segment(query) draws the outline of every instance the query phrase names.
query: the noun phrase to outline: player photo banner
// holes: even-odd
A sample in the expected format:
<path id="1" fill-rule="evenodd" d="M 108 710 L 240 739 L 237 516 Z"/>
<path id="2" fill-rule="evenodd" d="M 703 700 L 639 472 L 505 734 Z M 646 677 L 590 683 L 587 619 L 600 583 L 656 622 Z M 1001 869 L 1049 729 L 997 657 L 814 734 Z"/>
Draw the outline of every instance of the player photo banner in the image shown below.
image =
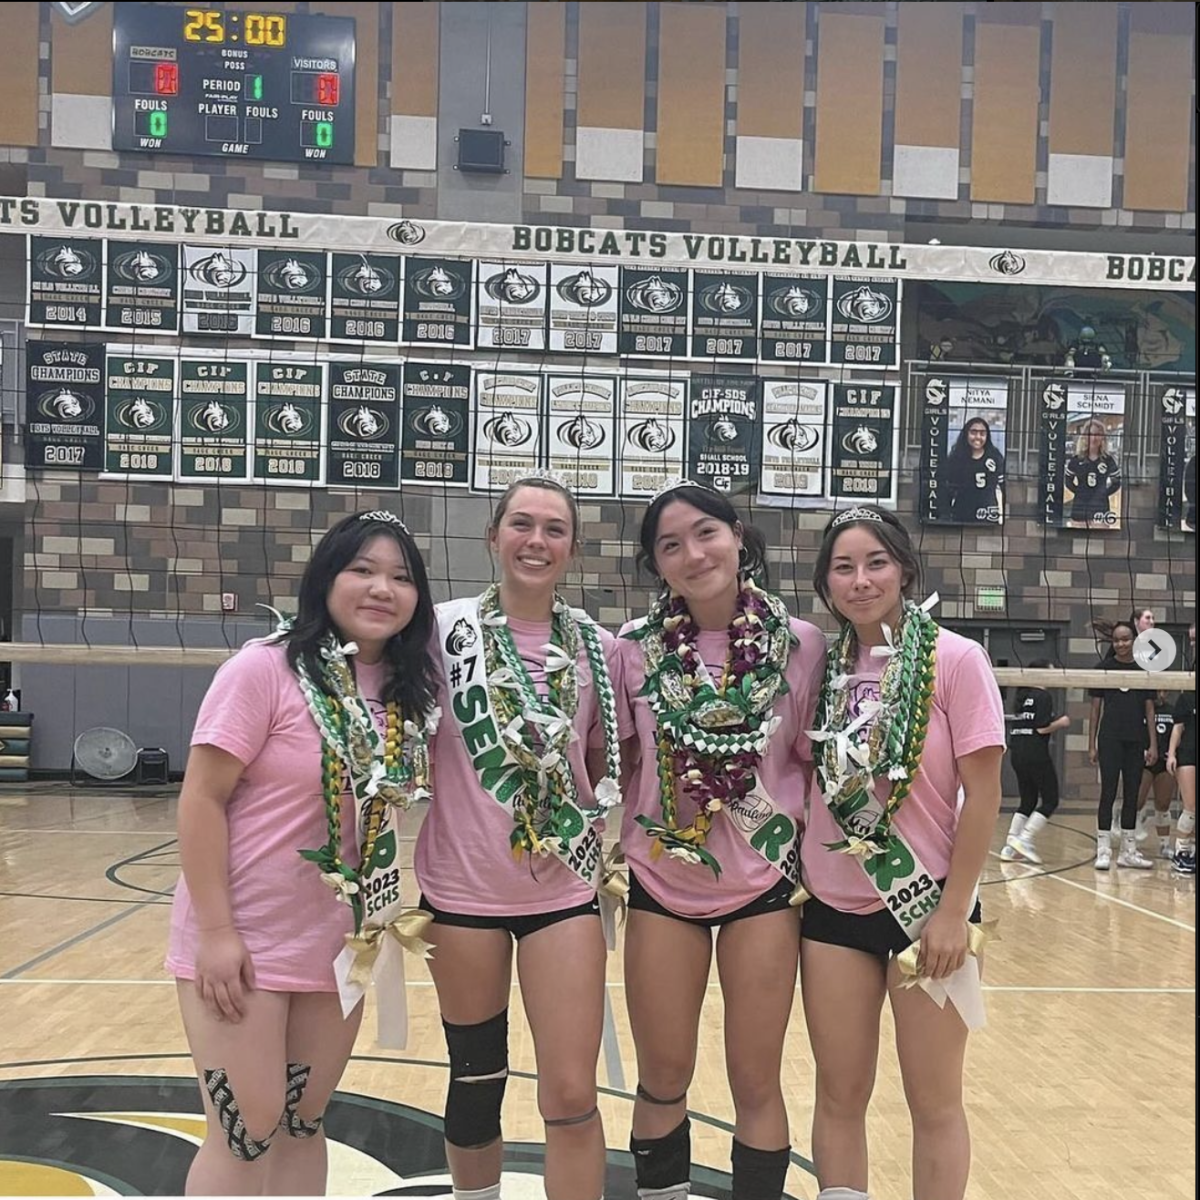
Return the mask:
<path id="1" fill-rule="evenodd" d="M 108 329 L 126 331 L 142 331 L 158 333 L 177 333 L 179 328 L 180 286 L 178 246 L 139 242 L 110 241 L 106 245 L 106 263 L 103 324 Z"/>
<path id="2" fill-rule="evenodd" d="M 548 464 L 578 496 L 613 496 L 616 480 L 616 376 L 568 376 L 551 374 L 546 377 Z"/>
<path id="3" fill-rule="evenodd" d="M 27 243 L 29 283 L 25 321 L 30 325 L 80 328 L 98 327 L 101 322 L 103 256 L 104 244 L 100 239 L 88 238 L 75 239 L 33 236 Z"/>
<path id="4" fill-rule="evenodd" d="M 623 356 L 658 358 L 684 358 L 688 356 L 690 321 L 690 278 L 687 270 L 672 270 L 655 267 L 623 266 L 620 270 L 618 353 Z"/>
<path id="5" fill-rule="evenodd" d="M 1160 386 L 1155 387 L 1153 394 L 1160 416 L 1160 476 L 1158 525 L 1163 528 L 1196 532 L 1196 420 L 1194 387 Z"/>
<path id="6" fill-rule="evenodd" d="M 668 483 L 683 474 L 685 442 L 685 407 L 688 383 L 687 376 L 664 378 L 622 377 L 620 384 L 621 405 L 618 426 L 618 457 L 621 495 L 648 499 Z"/>
<path id="7" fill-rule="evenodd" d="M 436 483 L 446 486 L 467 487 L 470 482 L 470 461 L 469 456 L 471 368 L 467 365 L 409 361 L 402 365 L 402 431 L 400 445 L 400 475 L 402 483 Z"/>
<path id="8" fill-rule="evenodd" d="M 412 257 L 405 262 L 402 313 L 401 342 L 414 345 L 441 345 L 469 349 L 474 344 L 473 310 L 473 263 L 459 260 Z"/>
<path id="9" fill-rule="evenodd" d="M 263 337 L 309 340 L 325 339 L 327 326 L 328 258 L 323 252 L 259 250 L 257 259 L 255 335 Z"/>
<path id="10" fill-rule="evenodd" d="M 698 358 L 751 361 L 758 356 L 758 298 L 759 276 L 750 272 L 715 271 L 692 271 L 692 322 L 691 357 Z"/>
<path id="11" fill-rule="evenodd" d="M 895 279 L 834 276 L 831 283 L 832 295 L 831 310 L 830 361 L 837 364 L 878 366 L 894 366 L 898 360 L 900 283 Z"/>
<path id="12" fill-rule="evenodd" d="M 173 447 L 175 440 L 175 359 L 133 355 L 110 355 L 106 359 L 105 441 L 104 471 L 129 477 L 167 479 L 174 477 Z"/>
<path id="13" fill-rule="evenodd" d="M 828 360 L 829 280 L 827 276 L 763 274 L 761 282 L 760 357 L 763 361 L 823 364 Z"/>
<path id="14" fill-rule="evenodd" d="M 329 486 L 367 486 L 382 489 L 399 487 L 400 363 L 329 362 L 329 401 L 327 409 L 325 482 Z"/>
<path id="15" fill-rule="evenodd" d="M 103 466 L 102 418 L 104 409 L 105 349 L 104 344 L 70 344 L 29 339 L 26 343 L 26 386 L 25 467 L 96 471 Z"/>
<path id="16" fill-rule="evenodd" d="M 606 266 L 551 265 L 550 271 L 549 324 L 549 347 L 551 351 L 614 355 L 617 349 L 618 297 L 618 268 Z"/>
<path id="17" fill-rule="evenodd" d="M 475 396 L 475 414 L 473 488 L 483 491 L 503 490 L 515 479 L 541 466 L 542 422 L 542 375 L 507 372 L 499 373 L 475 371 L 473 375 Z"/>
<path id="18" fill-rule="evenodd" d="M 693 376 L 689 382 L 687 414 L 687 478 L 710 486 L 716 491 L 731 495 L 747 493 L 755 488 L 760 472 L 761 406 L 757 379 L 748 377 Z"/>
<path id="19" fill-rule="evenodd" d="M 245 361 L 183 358 L 180 362 L 180 442 L 178 478 L 186 481 L 245 480 L 249 473 L 248 443 L 249 421 L 249 364 Z"/>
<path id="20" fill-rule="evenodd" d="M 336 254 L 331 255 L 329 333 L 330 340 L 395 345 L 400 339 L 400 304 L 403 260 L 399 256 L 376 254 Z"/>
<path id="21" fill-rule="evenodd" d="M 1042 506 L 1044 523 L 1078 529 L 1113 530 L 1121 527 L 1123 501 L 1121 465 L 1123 446 L 1126 393 L 1123 385 L 1110 381 L 1077 381 L 1066 379 L 1047 379 L 1040 382 L 1042 401 Z"/>
<path id="22" fill-rule="evenodd" d="M 827 382 L 819 380 L 793 380 L 763 379 L 761 383 L 763 398 L 760 480 L 758 490 L 764 495 L 819 497 L 823 495 L 827 422 Z"/>
<path id="23" fill-rule="evenodd" d="M 882 502 L 895 502 L 897 426 L 896 422 L 897 388 L 893 385 L 857 382 L 852 384 L 837 383 L 833 387 L 833 405 L 827 494 L 834 500 L 868 500 Z"/>
<path id="24" fill-rule="evenodd" d="M 477 349 L 489 348 L 534 351 L 545 351 L 549 266 L 522 263 L 480 262 L 477 266 Z"/>
<path id="25" fill-rule="evenodd" d="M 1006 466 L 1005 460 L 1009 380 L 995 377 L 961 377 L 935 375 L 914 378 L 918 395 L 922 399 L 921 512 L 922 522 L 962 525 L 998 525 L 1004 523 Z"/>
<path id="26" fill-rule="evenodd" d="M 243 247 L 214 248 L 184 244 L 182 286 L 182 332 L 187 333 L 252 336 L 255 326 L 254 303 L 255 250 Z"/>
<path id="27" fill-rule="evenodd" d="M 253 438 L 253 475 L 256 481 L 278 484 L 316 485 L 322 482 L 322 405 L 324 394 L 325 363 L 259 362 L 254 363 L 255 382 Z"/>

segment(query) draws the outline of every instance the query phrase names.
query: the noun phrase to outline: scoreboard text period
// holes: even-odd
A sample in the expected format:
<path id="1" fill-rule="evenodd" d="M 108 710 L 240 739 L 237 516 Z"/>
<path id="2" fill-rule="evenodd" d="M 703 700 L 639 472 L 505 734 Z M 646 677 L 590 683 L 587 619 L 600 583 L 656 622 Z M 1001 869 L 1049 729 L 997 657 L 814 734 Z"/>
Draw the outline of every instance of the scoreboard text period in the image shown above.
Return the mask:
<path id="1" fill-rule="evenodd" d="M 113 149 L 188 155 L 236 156 L 277 161 L 350 164 L 354 163 L 354 101 L 355 23 L 352 18 L 282 12 L 189 8 L 155 4 L 121 3 L 115 4 L 113 78 Z"/>

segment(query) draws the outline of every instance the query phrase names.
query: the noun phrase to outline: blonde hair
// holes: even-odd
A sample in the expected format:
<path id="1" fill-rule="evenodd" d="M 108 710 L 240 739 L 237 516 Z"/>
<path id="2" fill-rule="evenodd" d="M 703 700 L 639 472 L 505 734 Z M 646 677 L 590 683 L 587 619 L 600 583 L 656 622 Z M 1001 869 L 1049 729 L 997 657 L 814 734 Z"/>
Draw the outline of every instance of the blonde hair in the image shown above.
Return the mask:
<path id="1" fill-rule="evenodd" d="M 1076 455 L 1087 455 L 1090 449 L 1089 440 L 1092 434 L 1099 433 L 1105 440 L 1102 452 L 1107 452 L 1107 429 L 1103 422 L 1093 417 L 1084 424 L 1077 437 L 1075 451 Z"/>

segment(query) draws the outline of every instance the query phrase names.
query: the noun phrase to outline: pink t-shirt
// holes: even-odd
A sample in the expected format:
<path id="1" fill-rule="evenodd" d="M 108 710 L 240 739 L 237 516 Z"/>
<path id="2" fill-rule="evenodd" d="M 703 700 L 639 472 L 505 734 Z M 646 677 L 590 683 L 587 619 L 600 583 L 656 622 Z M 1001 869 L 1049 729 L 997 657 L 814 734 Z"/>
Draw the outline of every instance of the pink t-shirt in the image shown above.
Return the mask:
<path id="1" fill-rule="evenodd" d="M 656 902 L 679 916 L 705 919 L 725 915 L 747 904 L 780 883 L 780 871 L 754 849 L 723 812 L 718 814 L 705 844 L 723 868 L 718 879 L 706 865 L 686 863 L 662 853 L 655 861 L 649 856 L 654 841 L 634 819 L 640 814 L 661 821 L 660 791 L 657 773 L 657 721 L 647 698 L 640 694 L 646 680 L 641 643 L 620 637 L 623 688 L 618 708 L 623 739 L 636 733 L 642 756 L 627 789 L 620 845 L 639 882 Z M 801 826 L 812 767 L 812 752 L 808 735 L 827 659 L 824 634 L 814 625 L 791 618 L 789 626 L 800 642 L 790 652 L 785 677 L 790 690 L 776 702 L 773 712 L 781 721 L 761 760 L 759 780 L 778 808 Z M 717 679 L 724 667 L 729 642 L 726 631 L 701 632 L 696 643 L 702 659 Z M 696 804 L 681 790 L 678 818 L 680 826 L 690 825 L 696 814 Z"/>
<path id="2" fill-rule="evenodd" d="M 219 668 L 198 713 L 190 744 L 216 746 L 246 764 L 226 807 L 229 833 L 229 890 L 234 923 L 253 959 L 257 986 L 268 991 L 336 992 L 332 964 L 353 924 L 352 910 L 321 880 L 317 865 L 302 859 L 297 851 L 322 847 L 328 835 L 321 785 L 321 739 L 296 678 L 288 666 L 284 645 L 253 640 Z M 166 967 L 177 978 L 194 979 L 198 921 L 183 877 L 175 890 Z M 355 664 L 359 685 L 382 730 L 387 727 L 380 695 L 386 667 Z M 346 792 L 342 808 L 342 856 L 347 863 L 358 863 L 353 798 Z"/>
<path id="3" fill-rule="evenodd" d="M 587 904 L 596 895 L 593 889 L 556 856 L 514 858 L 509 840 L 515 824 L 511 813 L 483 788 L 467 752 L 460 727 L 452 711 L 442 663 L 441 650 L 436 633 L 430 648 L 438 667 L 438 702 L 443 714 L 431 747 L 434 796 L 418 836 L 414 864 L 421 890 L 433 906 L 450 913 L 483 916 L 525 916 Z M 595 798 L 586 768 L 586 749 L 604 745 L 603 726 L 590 666 L 581 645 L 578 660 L 579 703 L 573 724 L 579 736 L 567 750 L 582 806 L 590 806 Z M 507 618 L 517 650 L 540 695 L 546 695 L 546 648 L 551 636 L 551 625 Z M 614 688 L 619 688 L 614 638 L 602 629 L 600 633 Z"/>
<path id="4" fill-rule="evenodd" d="M 947 878 L 957 825 L 960 782 L 957 759 L 988 746 L 1005 746 L 1005 721 L 1001 699 L 986 652 L 978 643 L 942 628 L 937 637 L 935 683 L 928 730 L 920 764 L 910 792 L 896 816 L 893 827 L 902 834 L 935 880 Z M 877 911 L 884 905 L 856 858 L 824 847 L 843 838 L 822 797 L 814 774 L 806 835 L 802 847 L 803 882 L 811 894 L 840 911 L 861 914 Z M 850 680 L 852 716 L 864 700 L 877 700 L 883 661 L 862 649 Z M 876 781 L 876 795 L 885 798 L 890 784 L 886 779 Z"/>

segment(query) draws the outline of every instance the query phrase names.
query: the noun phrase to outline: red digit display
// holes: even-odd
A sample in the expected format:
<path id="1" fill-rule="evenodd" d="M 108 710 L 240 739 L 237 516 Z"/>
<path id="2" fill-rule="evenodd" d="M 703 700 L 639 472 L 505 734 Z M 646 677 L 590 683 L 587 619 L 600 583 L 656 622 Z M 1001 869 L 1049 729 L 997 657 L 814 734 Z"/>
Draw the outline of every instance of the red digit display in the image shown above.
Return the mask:
<path id="1" fill-rule="evenodd" d="M 155 93 L 159 95 L 177 95 L 179 86 L 178 66 L 174 63 L 164 62 L 155 65 L 154 74 L 154 85 Z"/>
<path id="2" fill-rule="evenodd" d="M 339 75 L 334 73 L 322 73 L 317 75 L 317 92 L 316 101 L 317 105 L 332 107 L 339 104 L 340 83 Z"/>

